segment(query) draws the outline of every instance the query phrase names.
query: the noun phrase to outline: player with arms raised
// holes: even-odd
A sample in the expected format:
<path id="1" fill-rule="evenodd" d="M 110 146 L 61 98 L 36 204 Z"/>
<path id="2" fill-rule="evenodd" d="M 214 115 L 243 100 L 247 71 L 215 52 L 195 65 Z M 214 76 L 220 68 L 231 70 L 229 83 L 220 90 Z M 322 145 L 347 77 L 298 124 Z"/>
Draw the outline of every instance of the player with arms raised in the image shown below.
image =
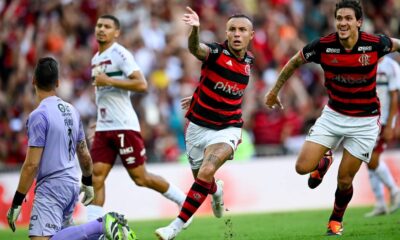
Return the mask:
<path id="1" fill-rule="evenodd" d="M 250 78 L 250 68 L 253 62 L 253 56 L 246 50 L 254 34 L 252 22 L 246 15 L 239 14 L 231 16 L 226 23 L 226 34 L 227 40 L 223 43 L 213 43 L 205 44 L 199 42 L 199 29 L 200 23 L 198 15 L 191 8 L 187 7 L 188 13 L 184 14 L 183 21 L 192 28 L 188 41 L 189 50 L 194 56 L 203 62 L 199 85 L 192 96 L 182 100 L 182 107 L 187 110 L 186 117 L 189 121 L 185 132 L 186 150 L 195 180 L 187 195 L 185 202 L 178 217 L 166 227 L 157 229 L 155 233 L 162 240 L 174 239 L 179 233 L 184 225 L 193 215 L 205 200 L 208 194 L 212 194 L 212 206 L 214 215 L 218 218 L 222 217 L 224 209 L 223 194 L 223 180 L 215 180 L 214 176 L 216 172 L 227 160 L 231 159 L 241 139 L 241 129 L 243 125 L 241 105 L 244 93 Z"/>

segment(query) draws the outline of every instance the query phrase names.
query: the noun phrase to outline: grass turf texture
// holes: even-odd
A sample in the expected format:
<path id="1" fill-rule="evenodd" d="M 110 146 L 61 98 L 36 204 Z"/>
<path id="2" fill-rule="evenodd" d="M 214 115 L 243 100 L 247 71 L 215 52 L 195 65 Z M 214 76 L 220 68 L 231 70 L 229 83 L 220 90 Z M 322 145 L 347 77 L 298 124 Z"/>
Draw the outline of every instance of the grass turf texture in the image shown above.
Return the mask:
<path id="1" fill-rule="evenodd" d="M 239 240 L 294 239 L 298 240 L 323 239 L 331 239 L 336 237 L 328 237 L 324 235 L 326 231 L 326 226 L 331 210 L 316 210 L 308 211 L 256 214 L 235 215 L 228 213 L 221 219 L 217 219 L 213 217 L 196 217 L 190 227 L 180 233 L 176 240 Z M 394 214 L 365 219 L 364 214 L 373 208 L 351 208 L 347 210 L 344 221 L 344 235 L 340 238 L 344 240 L 369 240 L 391 240 L 400 239 L 400 210 Z M 140 240 L 147 240 L 156 239 L 153 231 L 159 227 L 167 225 L 172 219 L 167 220 L 135 221 L 128 223 L 136 233 Z M 4 229 L 0 231 L 0 240 L 18 240 L 27 239 L 28 232 L 27 229 L 17 229 L 17 233 L 13 233 L 8 229 Z"/>

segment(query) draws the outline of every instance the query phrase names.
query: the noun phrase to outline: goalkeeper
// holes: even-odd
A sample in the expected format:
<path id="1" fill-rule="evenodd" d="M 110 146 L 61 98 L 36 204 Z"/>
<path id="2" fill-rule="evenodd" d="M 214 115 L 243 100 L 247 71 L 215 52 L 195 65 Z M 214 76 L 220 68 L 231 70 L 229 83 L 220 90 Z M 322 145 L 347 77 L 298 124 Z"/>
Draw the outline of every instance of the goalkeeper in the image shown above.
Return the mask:
<path id="1" fill-rule="evenodd" d="M 32 240 L 63 239 L 75 240 L 86 239 L 97 239 L 102 235 L 102 239 L 135 239 L 133 232 L 129 229 L 123 216 L 115 213 L 108 213 L 103 217 L 80 226 L 69 227 L 72 223 L 72 217 L 73 211 L 78 201 L 79 193 L 83 192 L 82 204 L 87 205 L 93 200 L 94 194 L 92 183 L 92 160 L 87 147 L 82 124 L 77 110 L 70 104 L 57 97 L 55 89 L 58 85 L 58 64 L 54 59 L 47 57 L 39 60 L 34 72 L 33 83 L 39 105 L 29 116 L 27 123 L 28 143 L 28 148 L 25 161 L 22 167 L 18 187 L 13 200 L 12 205 L 7 214 L 8 225 L 15 232 L 15 223 L 20 213 L 22 204 L 26 194 L 32 186 L 35 176 L 37 180 L 34 201 L 30 220 L 29 235 Z M 78 156 L 80 167 L 83 173 L 81 187 L 79 187 L 79 179 L 76 155 Z"/>

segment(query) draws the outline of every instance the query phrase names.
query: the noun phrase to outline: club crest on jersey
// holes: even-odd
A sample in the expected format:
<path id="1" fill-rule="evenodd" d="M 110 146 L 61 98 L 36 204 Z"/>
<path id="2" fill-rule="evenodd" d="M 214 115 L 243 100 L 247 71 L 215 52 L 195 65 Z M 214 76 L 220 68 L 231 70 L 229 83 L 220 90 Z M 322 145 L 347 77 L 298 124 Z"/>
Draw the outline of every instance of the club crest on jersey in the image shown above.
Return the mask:
<path id="1" fill-rule="evenodd" d="M 250 75 L 250 65 L 248 64 L 246 64 L 245 69 L 245 73 L 248 75 Z"/>
<path id="2" fill-rule="evenodd" d="M 365 66 L 370 65 L 370 56 L 367 54 L 363 54 L 358 58 L 360 59 L 358 59 L 362 66 Z"/>
<path id="3" fill-rule="evenodd" d="M 96 76 L 100 74 L 101 73 L 102 73 L 106 72 L 107 66 L 107 65 L 111 65 L 112 63 L 112 61 L 110 60 L 106 60 L 102 61 L 96 64 L 92 65 L 92 76 Z"/>

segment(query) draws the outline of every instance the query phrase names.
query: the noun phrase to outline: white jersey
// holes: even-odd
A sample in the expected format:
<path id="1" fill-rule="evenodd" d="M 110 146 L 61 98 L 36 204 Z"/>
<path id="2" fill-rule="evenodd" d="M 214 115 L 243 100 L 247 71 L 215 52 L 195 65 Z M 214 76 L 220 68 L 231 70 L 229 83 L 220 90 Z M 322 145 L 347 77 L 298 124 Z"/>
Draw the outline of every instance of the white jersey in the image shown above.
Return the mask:
<path id="1" fill-rule="evenodd" d="M 389 113 L 390 107 L 390 91 L 400 90 L 400 67 L 398 63 L 394 60 L 389 57 L 383 57 L 383 59 L 379 62 L 377 70 L 377 91 L 380 102 L 381 108 L 381 121 L 382 125 L 386 125 Z"/>
<path id="2" fill-rule="evenodd" d="M 130 97 L 131 92 L 130 91 L 109 86 L 96 87 L 97 120 L 96 131 L 123 130 L 129 130 L 140 131 L 140 127 L 137 115 L 133 108 Z M 125 80 L 135 71 L 141 71 L 134 59 L 133 55 L 123 46 L 115 42 L 110 47 L 100 54 L 97 52 L 91 60 L 92 72 L 92 78 L 100 71 L 105 73 L 110 77 L 121 80 Z"/>

